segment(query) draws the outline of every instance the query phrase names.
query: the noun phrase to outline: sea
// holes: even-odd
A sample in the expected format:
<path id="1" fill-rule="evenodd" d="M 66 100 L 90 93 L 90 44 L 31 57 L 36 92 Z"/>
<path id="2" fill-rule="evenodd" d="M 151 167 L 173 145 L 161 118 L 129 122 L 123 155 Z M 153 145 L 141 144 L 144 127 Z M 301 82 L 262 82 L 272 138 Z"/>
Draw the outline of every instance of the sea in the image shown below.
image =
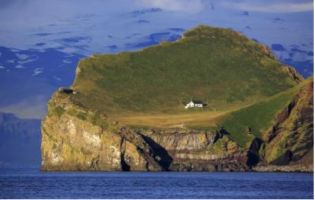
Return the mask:
<path id="1" fill-rule="evenodd" d="M 263 198 L 276 199 L 313 199 L 313 173 L 278 173 L 238 172 L 168 172 L 42 172 L 38 169 L 33 168 L 29 169 L 0 169 L 0 198 L 90 198 L 111 198 L 120 199 L 129 198 L 138 199 L 187 198 L 192 199 L 207 198 L 218 198 L 222 199 L 226 198 L 259 199 Z"/>

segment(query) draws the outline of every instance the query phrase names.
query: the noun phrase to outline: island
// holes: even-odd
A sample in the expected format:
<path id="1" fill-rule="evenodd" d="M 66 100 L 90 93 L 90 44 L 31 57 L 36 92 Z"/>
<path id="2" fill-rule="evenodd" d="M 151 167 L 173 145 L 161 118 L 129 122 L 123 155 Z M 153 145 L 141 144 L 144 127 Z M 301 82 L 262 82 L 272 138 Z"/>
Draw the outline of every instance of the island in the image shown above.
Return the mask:
<path id="1" fill-rule="evenodd" d="M 162 42 L 158 45 L 136 51 L 102 55 L 94 55 L 80 61 L 77 67 L 75 80 L 70 88 L 61 88 L 54 93 L 48 104 L 48 115 L 43 119 L 41 128 L 42 140 L 41 146 L 42 160 L 41 168 L 45 171 L 258 171 L 313 171 L 313 78 L 304 79 L 294 68 L 284 65 L 276 58 L 268 47 L 233 30 L 201 25 L 183 33 L 182 37 L 174 42 Z"/>

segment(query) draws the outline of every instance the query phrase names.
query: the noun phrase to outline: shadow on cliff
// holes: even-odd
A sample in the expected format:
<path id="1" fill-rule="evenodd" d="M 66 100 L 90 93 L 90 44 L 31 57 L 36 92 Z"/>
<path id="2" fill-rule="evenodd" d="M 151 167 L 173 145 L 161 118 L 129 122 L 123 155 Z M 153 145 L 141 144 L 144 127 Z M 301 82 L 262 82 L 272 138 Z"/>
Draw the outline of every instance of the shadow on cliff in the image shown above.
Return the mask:
<path id="1" fill-rule="evenodd" d="M 145 141 L 146 142 L 148 143 L 154 152 L 153 152 L 155 155 L 155 159 L 165 170 L 169 170 L 169 168 L 173 160 L 171 156 L 169 154 L 166 149 L 157 143 L 149 137 L 141 134 L 141 135 Z"/>
<path id="2" fill-rule="evenodd" d="M 249 168 L 251 168 L 257 165 L 260 161 L 259 151 L 263 142 L 264 141 L 259 138 L 255 138 L 252 142 L 248 151 L 247 156 L 247 161 L 246 163 Z"/>

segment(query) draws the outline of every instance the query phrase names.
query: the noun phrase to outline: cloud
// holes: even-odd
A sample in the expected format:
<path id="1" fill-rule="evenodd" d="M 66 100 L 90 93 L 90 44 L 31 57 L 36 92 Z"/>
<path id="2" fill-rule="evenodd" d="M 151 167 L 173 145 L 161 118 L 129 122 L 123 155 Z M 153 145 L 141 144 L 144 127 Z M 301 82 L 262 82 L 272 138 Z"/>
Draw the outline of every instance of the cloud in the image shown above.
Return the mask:
<path id="1" fill-rule="evenodd" d="M 33 59 L 21 60 L 16 61 L 20 64 L 25 64 L 33 62 L 37 60 L 37 58 L 31 58 Z"/>
<path id="2" fill-rule="evenodd" d="M 25 54 L 15 53 L 17 54 L 15 54 L 18 59 L 23 60 L 27 60 L 25 59 L 29 58 L 29 56 Z"/>
<path id="3" fill-rule="evenodd" d="M 15 60 L 11 59 L 6 61 L 8 63 L 15 63 Z"/>
<path id="4" fill-rule="evenodd" d="M 273 18 L 272 20 L 274 23 L 278 23 L 286 21 L 285 20 L 279 17 L 275 17 L 277 18 Z"/>
<path id="5" fill-rule="evenodd" d="M 255 1 L 255 2 L 247 0 L 244 0 L 240 1 L 233 1 L 235 2 L 229 1 L 225 1 L 221 3 L 223 5 L 230 8 L 235 9 L 251 11 L 258 12 L 279 13 L 291 13 L 302 12 L 313 11 L 313 2 L 307 1 L 299 1 L 301 2 L 293 1 L 268 1 L 270 2 L 262 1 Z"/>
<path id="6" fill-rule="evenodd" d="M 248 11 L 244 11 L 243 10 L 242 15 L 247 16 L 249 16 L 249 12 Z"/>
<path id="7" fill-rule="evenodd" d="M 110 46 L 106 46 L 112 51 L 114 51 L 118 49 L 118 46 L 116 45 L 108 45 Z"/>
<path id="8" fill-rule="evenodd" d="M 285 47 L 284 49 L 283 45 L 275 43 L 276 44 L 272 44 L 271 46 L 272 50 L 277 51 L 285 51 Z"/>
<path id="9" fill-rule="evenodd" d="M 165 41 L 175 41 L 181 37 L 179 34 L 170 32 L 156 32 L 158 33 L 153 33 L 143 38 L 142 37 L 140 42 L 130 43 L 126 44 L 126 47 L 129 49 L 137 49 L 146 47 L 159 44 L 160 42 Z"/>
<path id="10" fill-rule="evenodd" d="M 205 5 L 203 0 L 149 0 L 136 0 L 138 3 L 139 4 L 149 7 L 155 7 L 160 8 L 167 11 L 178 11 L 183 12 L 194 13 L 199 12 L 204 9 Z"/>
<path id="11" fill-rule="evenodd" d="M 37 76 L 43 73 L 43 68 L 35 68 L 33 72 L 32 76 Z"/>
<path id="12" fill-rule="evenodd" d="M 37 33 L 33 35 L 37 36 L 41 36 L 40 37 L 52 35 L 52 33 Z"/>
<path id="13" fill-rule="evenodd" d="M 148 9 L 136 10 L 130 13 L 134 16 L 139 16 L 144 15 L 149 13 L 153 13 L 162 12 L 162 9 L 160 8 L 150 8 Z"/>
<path id="14" fill-rule="evenodd" d="M 186 30 L 182 28 L 178 28 L 174 27 L 173 28 L 169 28 L 169 30 L 176 32 L 183 32 Z"/>
<path id="15" fill-rule="evenodd" d="M 15 68 L 17 69 L 21 69 L 26 68 L 22 65 L 16 65 Z"/>
<path id="16" fill-rule="evenodd" d="M 65 60 L 62 61 L 63 63 L 68 64 L 72 63 L 74 61 L 70 60 L 65 59 Z"/>
<path id="17" fill-rule="evenodd" d="M 150 23 L 150 21 L 142 19 L 141 19 L 136 22 L 140 24 L 146 23 Z"/>

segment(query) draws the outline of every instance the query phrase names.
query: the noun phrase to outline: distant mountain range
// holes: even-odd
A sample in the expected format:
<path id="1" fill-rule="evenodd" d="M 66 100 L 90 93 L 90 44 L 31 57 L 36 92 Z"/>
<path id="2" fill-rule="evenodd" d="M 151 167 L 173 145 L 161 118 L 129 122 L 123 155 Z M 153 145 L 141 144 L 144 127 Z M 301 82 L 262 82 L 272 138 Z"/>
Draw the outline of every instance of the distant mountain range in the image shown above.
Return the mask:
<path id="1" fill-rule="evenodd" d="M 36 119 L 23 119 L 19 118 L 12 114 L 8 113 L 0 113 L 0 167 L 13 167 L 11 166 L 19 167 L 34 166 L 38 166 L 40 162 L 40 120 Z"/>

